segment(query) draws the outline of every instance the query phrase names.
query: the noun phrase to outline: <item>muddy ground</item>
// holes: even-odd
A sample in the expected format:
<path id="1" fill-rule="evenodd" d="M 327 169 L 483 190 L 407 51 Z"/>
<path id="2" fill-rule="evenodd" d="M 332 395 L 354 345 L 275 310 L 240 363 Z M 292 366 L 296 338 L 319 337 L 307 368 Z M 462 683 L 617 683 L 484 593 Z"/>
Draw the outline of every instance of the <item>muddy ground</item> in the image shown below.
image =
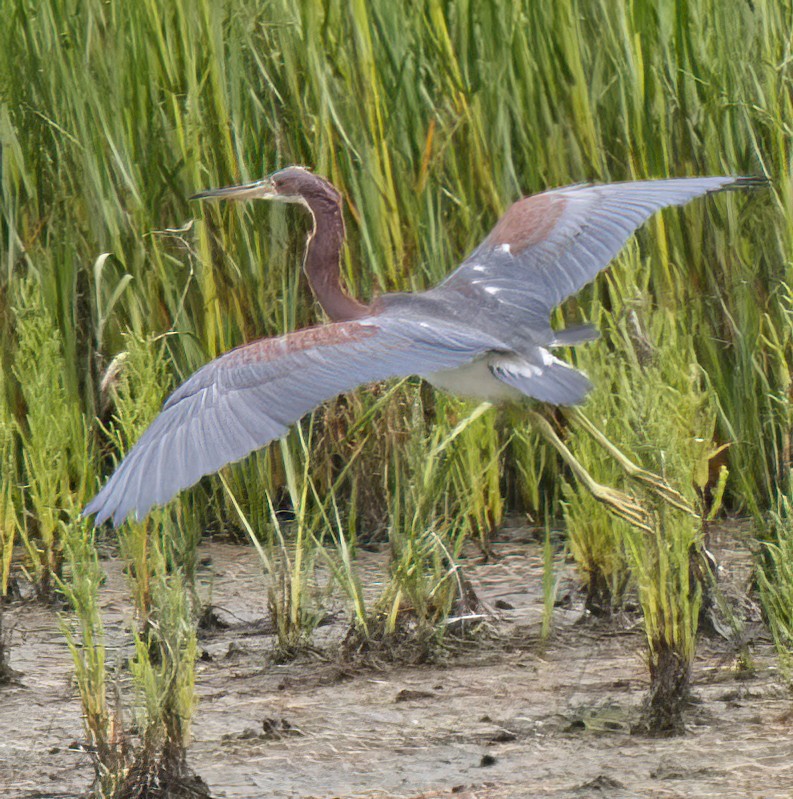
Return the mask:
<path id="1" fill-rule="evenodd" d="M 538 638 L 542 613 L 541 546 L 525 531 L 507 530 L 493 548 L 497 557 L 482 564 L 473 551 L 462 567 L 482 600 L 494 611 L 489 632 L 478 640 L 455 645 L 433 665 L 351 666 L 332 654 L 346 627 L 343 615 L 317 632 L 318 652 L 287 664 L 271 663 L 272 639 L 266 633 L 266 598 L 260 564 L 252 548 L 218 541 L 203 544 L 202 594 L 210 597 L 228 627 L 202 638 L 196 685 L 199 697 L 189 761 L 216 797 L 367 797 L 495 799 L 503 797 L 577 799 L 584 797 L 726 797 L 768 799 L 793 796 L 793 697 L 781 677 L 766 633 L 742 596 L 749 584 L 750 561 L 740 525 L 728 525 L 715 536 L 713 547 L 722 566 L 725 589 L 749 621 L 744 633 L 751 669 L 742 668 L 737 645 L 716 634 L 701 640 L 694 673 L 694 697 L 684 737 L 656 739 L 630 733 L 647 686 L 641 630 L 634 617 L 607 626 L 582 616 L 581 598 L 573 591 L 572 566 L 559 563 L 560 591 L 572 600 L 554 611 L 554 635 L 545 645 Z M 80 706 L 71 675 L 71 661 L 54 611 L 29 602 L 7 607 L 5 625 L 12 628 L 10 666 L 23 673 L 18 684 L 0 688 L 0 798 L 77 797 L 90 785 L 93 770 L 88 756 L 71 745 L 82 740 Z M 113 658 L 123 651 L 130 613 L 121 562 L 109 559 L 103 600 Z M 375 596 L 385 560 L 382 553 L 360 554 L 369 588 Z"/>

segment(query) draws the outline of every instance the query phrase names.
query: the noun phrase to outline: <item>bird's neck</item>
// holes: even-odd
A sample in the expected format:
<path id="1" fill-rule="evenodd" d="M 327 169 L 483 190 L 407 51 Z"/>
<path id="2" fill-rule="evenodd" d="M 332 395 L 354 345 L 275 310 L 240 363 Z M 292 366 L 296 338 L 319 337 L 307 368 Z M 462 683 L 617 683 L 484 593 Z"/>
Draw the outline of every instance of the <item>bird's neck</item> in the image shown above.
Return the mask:
<path id="1" fill-rule="evenodd" d="M 314 228 L 309 238 L 304 264 L 304 269 L 313 292 L 328 316 L 334 321 L 344 321 L 361 318 L 369 313 L 369 308 L 348 294 L 341 280 L 340 262 L 345 233 L 340 197 L 316 199 L 307 203 L 314 219 Z"/>

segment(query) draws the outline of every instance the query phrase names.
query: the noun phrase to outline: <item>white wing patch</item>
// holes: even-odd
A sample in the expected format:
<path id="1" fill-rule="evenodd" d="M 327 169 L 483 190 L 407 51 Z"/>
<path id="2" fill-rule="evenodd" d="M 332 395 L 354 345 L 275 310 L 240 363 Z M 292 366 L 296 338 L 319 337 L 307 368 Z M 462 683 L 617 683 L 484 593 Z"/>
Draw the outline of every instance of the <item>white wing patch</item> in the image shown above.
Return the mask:
<path id="1" fill-rule="evenodd" d="M 561 364 L 565 366 L 569 366 L 568 364 L 551 354 L 548 350 L 543 348 L 539 348 L 540 357 L 544 366 L 550 366 L 554 364 Z"/>

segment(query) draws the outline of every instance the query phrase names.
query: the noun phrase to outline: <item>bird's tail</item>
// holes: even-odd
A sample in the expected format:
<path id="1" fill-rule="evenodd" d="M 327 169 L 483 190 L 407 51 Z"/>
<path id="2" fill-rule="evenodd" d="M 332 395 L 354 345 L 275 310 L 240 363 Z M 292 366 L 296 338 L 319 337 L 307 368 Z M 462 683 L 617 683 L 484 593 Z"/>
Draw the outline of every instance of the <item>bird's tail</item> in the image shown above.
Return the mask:
<path id="1" fill-rule="evenodd" d="M 495 377 L 529 397 L 557 405 L 573 405 L 582 403 L 592 386 L 590 380 L 580 371 L 550 354 L 547 350 L 539 349 L 537 360 L 530 360 L 514 355 L 505 356 L 491 361 L 489 368 Z"/>

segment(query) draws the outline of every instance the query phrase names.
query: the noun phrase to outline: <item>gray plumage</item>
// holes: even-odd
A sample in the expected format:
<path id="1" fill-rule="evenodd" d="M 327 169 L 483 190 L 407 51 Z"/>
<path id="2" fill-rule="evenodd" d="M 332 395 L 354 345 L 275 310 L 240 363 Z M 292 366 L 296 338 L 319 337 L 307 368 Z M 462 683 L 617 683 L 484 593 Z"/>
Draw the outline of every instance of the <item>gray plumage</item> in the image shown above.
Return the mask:
<path id="1" fill-rule="evenodd" d="M 754 179 L 726 177 L 692 178 L 566 187 L 519 200 L 509 209 L 482 244 L 439 286 L 423 293 L 384 295 L 367 306 L 347 294 L 339 278 L 339 260 L 344 231 L 340 196 L 328 182 L 299 167 L 290 167 L 252 185 L 207 191 L 198 197 L 269 198 L 302 202 L 312 213 L 314 224 L 304 266 L 314 293 L 334 322 L 234 349 L 197 371 L 168 398 L 163 409 L 84 512 L 98 524 L 110 518 L 118 526 L 130 513 L 140 518 L 201 478 L 286 434 L 289 426 L 327 399 L 365 383 L 414 374 L 457 394 L 503 402 L 528 397 L 562 406 L 581 402 L 592 385 L 584 374 L 554 356 L 549 349 L 591 340 L 596 332 L 589 326 L 553 332 L 548 321 L 552 309 L 592 280 L 611 261 L 639 225 L 660 208 L 682 204 L 707 193 L 754 184 Z"/>

